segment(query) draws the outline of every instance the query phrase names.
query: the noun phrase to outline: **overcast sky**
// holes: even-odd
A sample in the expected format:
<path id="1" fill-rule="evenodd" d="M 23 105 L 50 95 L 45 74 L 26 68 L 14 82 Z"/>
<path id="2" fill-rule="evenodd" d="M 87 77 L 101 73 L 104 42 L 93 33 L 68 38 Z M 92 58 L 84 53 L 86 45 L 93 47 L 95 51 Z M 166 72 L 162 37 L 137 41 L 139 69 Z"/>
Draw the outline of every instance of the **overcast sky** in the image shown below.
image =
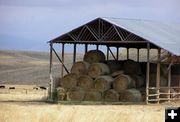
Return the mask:
<path id="1" fill-rule="evenodd" d="M 180 23 L 180 0 L 0 0 L 0 50 L 4 49 L 13 50 L 31 50 L 48 51 L 48 46 L 46 42 L 72 29 L 89 21 L 98 17 L 114 17 L 119 18 L 142 19 L 160 21 L 165 22 Z"/>

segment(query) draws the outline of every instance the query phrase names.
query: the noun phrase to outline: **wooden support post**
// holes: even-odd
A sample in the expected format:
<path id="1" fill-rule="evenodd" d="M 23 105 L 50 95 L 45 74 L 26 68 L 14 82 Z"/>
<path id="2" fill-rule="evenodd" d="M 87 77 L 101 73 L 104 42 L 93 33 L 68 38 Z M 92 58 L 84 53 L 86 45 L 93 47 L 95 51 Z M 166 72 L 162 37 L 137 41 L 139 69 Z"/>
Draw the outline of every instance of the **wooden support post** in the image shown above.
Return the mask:
<path id="1" fill-rule="evenodd" d="M 137 50 L 137 62 L 139 62 L 139 47 Z"/>
<path id="2" fill-rule="evenodd" d="M 156 80 L 156 86 L 157 90 L 156 91 L 157 97 L 156 98 L 158 101 L 159 104 L 160 89 L 160 74 L 161 76 L 160 71 L 160 62 L 158 61 L 157 65 L 157 69 Z M 158 60 L 160 59 L 161 49 L 158 49 Z"/>
<path id="3" fill-rule="evenodd" d="M 61 55 L 62 59 L 61 68 L 61 79 L 63 77 L 64 73 L 64 66 L 63 68 L 64 60 L 64 43 L 62 43 L 62 48 Z"/>
<path id="4" fill-rule="evenodd" d="M 85 53 L 87 53 L 88 49 L 88 45 L 86 43 L 85 45 Z"/>
<path id="5" fill-rule="evenodd" d="M 127 48 L 127 61 L 129 58 L 129 48 Z"/>
<path id="6" fill-rule="evenodd" d="M 109 46 L 108 49 L 113 57 L 115 61 L 116 60 L 117 60 L 110 48 Z"/>
<path id="7" fill-rule="evenodd" d="M 52 84 L 53 80 L 52 75 L 52 49 L 53 45 L 54 44 L 50 43 L 50 62 L 49 73 L 50 77 L 49 86 L 49 92 L 48 90 L 49 99 L 52 100 Z"/>
<path id="8" fill-rule="evenodd" d="M 74 44 L 74 48 L 73 59 L 73 65 L 76 61 L 76 44 Z"/>
<path id="9" fill-rule="evenodd" d="M 99 50 L 99 45 L 96 45 L 96 50 Z"/>
<path id="10" fill-rule="evenodd" d="M 170 99 L 171 93 L 170 95 L 171 91 L 170 93 L 171 83 L 171 64 L 168 70 L 168 101 L 170 101 Z"/>
<path id="11" fill-rule="evenodd" d="M 58 54 L 57 53 L 53 47 L 52 49 L 53 51 L 56 56 L 61 64 L 62 64 L 66 72 L 69 74 L 69 72 L 65 65 L 62 61 Z"/>
<path id="12" fill-rule="evenodd" d="M 150 48 L 150 44 L 148 42 L 147 44 L 147 60 L 146 73 L 146 104 L 148 104 L 149 98 L 149 78 L 150 68 L 149 55 L 150 55 L 149 52 Z"/>
<path id="13" fill-rule="evenodd" d="M 116 57 L 118 61 L 119 58 L 119 47 L 117 47 Z"/>
<path id="14" fill-rule="evenodd" d="M 107 46 L 106 45 L 107 49 L 107 60 L 109 60 L 109 47 Z"/>

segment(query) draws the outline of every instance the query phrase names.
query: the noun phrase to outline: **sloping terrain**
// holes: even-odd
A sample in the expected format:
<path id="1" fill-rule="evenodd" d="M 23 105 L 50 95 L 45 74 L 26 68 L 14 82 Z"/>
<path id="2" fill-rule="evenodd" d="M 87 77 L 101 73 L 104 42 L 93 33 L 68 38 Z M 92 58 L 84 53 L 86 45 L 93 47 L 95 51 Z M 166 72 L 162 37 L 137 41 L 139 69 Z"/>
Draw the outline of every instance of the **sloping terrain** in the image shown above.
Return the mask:
<path id="1" fill-rule="evenodd" d="M 49 54 L 46 52 L 31 52 L 13 51 L 0 51 L 0 84 L 22 84 L 33 85 L 31 84 L 38 85 L 46 86 L 48 85 L 49 77 Z M 58 73 L 58 66 L 60 66 L 57 61 L 56 59 L 54 62 L 53 62 L 56 68 L 54 68 L 55 72 Z"/>
<path id="2" fill-rule="evenodd" d="M 19 51 L 8 51 L 0 50 L 0 84 L 14 84 L 29 85 L 33 85 L 48 86 L 49 78 L 49 53 L 47 52 L 39 52 Z M 52 70 L 54 78 L 55 77 L 60 77 L 61 65 L 55 55 L 53 55 L 53 70 Z M 65 54 L 66 59 L 65 60 L 65 64 L 69 70 L 72 65 L 72 54 L 67 54 L 69 53 Z M 82 60 L 82 55 L 80 54 L 77 55 L 77 60 Z"/>

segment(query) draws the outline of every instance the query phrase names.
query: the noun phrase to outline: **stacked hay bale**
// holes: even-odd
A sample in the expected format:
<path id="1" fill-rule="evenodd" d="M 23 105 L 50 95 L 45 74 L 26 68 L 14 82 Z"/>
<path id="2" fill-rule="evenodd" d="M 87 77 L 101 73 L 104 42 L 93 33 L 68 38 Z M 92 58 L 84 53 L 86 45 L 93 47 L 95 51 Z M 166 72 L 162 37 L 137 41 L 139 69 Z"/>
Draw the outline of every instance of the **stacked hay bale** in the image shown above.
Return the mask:
<path id="1" fill-rule="evenodd" d="M 142 71 L 137 62 L 131 60 L 119 61 L 115 61 L 111 60 L 109 61 L 105 61 L 105 57 L 104 53 L 98 50 L 92 50 L 87 52 L 84 56 L 83 61 L 75 62 L 71 69 L 71 73 L 66 75 L 62 78 L 60 82 L 60 86 L 57 90 L 58 94 L 58 99 L 60 100 L 75 101 L 97 101 L 116 102 L 120 101 L 137 102 L 141 101 L 142 97 L 142 96 L 138 89 L 140 89 L 144 84 L 144 80 L 142 76 Z"/>

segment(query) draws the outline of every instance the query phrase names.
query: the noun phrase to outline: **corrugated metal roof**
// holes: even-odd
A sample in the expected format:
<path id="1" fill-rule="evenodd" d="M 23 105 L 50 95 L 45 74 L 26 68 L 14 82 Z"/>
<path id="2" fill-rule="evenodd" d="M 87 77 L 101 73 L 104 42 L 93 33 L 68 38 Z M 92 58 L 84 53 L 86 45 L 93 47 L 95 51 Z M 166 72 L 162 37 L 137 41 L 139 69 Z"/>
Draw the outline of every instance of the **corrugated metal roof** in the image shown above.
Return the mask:
<path id="1" fill-rule="evenodd" d="M 180 56 L 180 26 L 179 24 L 165 23 L 156 22 L 152 21 L 138 20 L 127 19 L 113 18 L 100 18 L 111 23 L 122 28 L 131 32 L 139 36 L 156 45 L 178 56 Z"/>

